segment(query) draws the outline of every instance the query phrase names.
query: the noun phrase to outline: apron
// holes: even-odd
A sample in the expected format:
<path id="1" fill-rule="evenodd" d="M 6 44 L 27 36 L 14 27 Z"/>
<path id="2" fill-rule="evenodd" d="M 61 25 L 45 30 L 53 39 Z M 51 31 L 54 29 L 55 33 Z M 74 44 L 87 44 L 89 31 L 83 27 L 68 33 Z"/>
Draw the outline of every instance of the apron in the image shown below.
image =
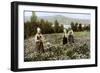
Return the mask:
<path id="1" fill-rule="evenodd" d="M 44 48 L 43 43 L 41 39 L 42 39 L 41 35 L 38 35 L 37 37 L 37 41 L 38 40 L 40 41 L 36 42 L 36 48 L 38 52 L 44 52 Z"/>

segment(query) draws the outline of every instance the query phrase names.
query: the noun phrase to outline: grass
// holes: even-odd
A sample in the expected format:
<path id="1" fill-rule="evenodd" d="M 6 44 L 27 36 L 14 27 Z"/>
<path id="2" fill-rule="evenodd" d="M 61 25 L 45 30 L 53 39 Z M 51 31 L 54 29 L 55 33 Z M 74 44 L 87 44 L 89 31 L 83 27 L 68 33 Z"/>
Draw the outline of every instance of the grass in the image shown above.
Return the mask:
<path id="1" fill-rule="evenodd" d="M 25 40 L 24 43 L 24 60 L 25 62 L 34 61 L 41 61 L 56 60 L 63 60 L 78 59 L 86 59 L 90 58 L 90 32 L 85 31 L 83 32 L 75 32 L 74 35 L 75 39 L 75 43 L 71 44 L 69 44 L 63 45 L 62 43 L 63 33 L 48 34 L 44 34 L 44 36 L 46 40 L 44 43 L 45 51 L 44 53 L 39 53 L 34 50 L 36 50 L 35 47 L 34 37 L 30 37 L 30 38 Z M 48 47 L 46 43 L 48 42 L 52 44 Z"/>

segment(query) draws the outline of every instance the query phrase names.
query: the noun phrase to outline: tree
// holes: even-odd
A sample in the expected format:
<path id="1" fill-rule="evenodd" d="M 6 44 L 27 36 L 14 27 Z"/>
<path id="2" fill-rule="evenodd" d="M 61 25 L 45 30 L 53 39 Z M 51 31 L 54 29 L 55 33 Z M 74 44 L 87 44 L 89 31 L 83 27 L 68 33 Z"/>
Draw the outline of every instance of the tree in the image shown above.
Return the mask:
<path id="1" fill-rule="evenodd" d="M 49 33 L 54 33 L 53 26 L 52 28 L 52 23 L 46 20 L 45 29 L 46 27 L 46 32 Z"/>
<path id="2" fill-rule="evenodd" d="M 74 31 L 78 31 L 78 23 L 76 22 L 74 27 Z"/>
<path id="3" fill-rule="evenodd" d="M 62 23 L 60 27 L 60 32 L 63 32 L 64 27 Z"/>
<path id="4" fill-rule="evenodd" d="M 74 22 L 71 22 L 71 28 L 74 32 L 75 30 L 74 26 L 75 28 L 74 23 Z"/>
<path id="5" fill-rule="evenodd" d="M 90 23 L 88 26 L 88 31 L 90 31 Z"/>
<path id="6" fill-rule="evenodd" d="M 78 29 L 79 27 L 79 31 L 82 31 L 82 24 L 80 22 Z"/>
<path id="7" fill-rule="evenodd" d="M 57 34 L 59 31 L 59 24 L 57 20 L 55 20 L 55 21 L 54 25 L 55 23 L 54 29 Z"/>
<path id="8" fill-rule="evenodd" d="M 90 24 L 86 25 L 85 24 L 84 30 L 90 31 Z"/>
<path id="9" fill-rule="evenodd" d="M 37 17 L 34 11 L 33 10 L 31 18 L 31 22 L 36 22 L 37 21 Z"/>

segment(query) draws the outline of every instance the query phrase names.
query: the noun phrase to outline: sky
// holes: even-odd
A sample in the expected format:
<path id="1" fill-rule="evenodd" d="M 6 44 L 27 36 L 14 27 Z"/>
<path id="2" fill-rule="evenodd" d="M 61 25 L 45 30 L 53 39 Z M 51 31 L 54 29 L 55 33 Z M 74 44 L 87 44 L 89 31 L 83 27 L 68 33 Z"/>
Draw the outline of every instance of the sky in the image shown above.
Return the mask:
<path id="1" fill-rule="evenodd" d="M 38 17 L 47 16 L 53 16 L 58 15 L 62 15 L 66 17 L 76 18 L 81 19 L 86 19 L 90 20 L 91 16 L 90 14 L 78 13 L 69 13 L 65 12 L 67 13 L 63 12 L 41 12 L 37 11 L 39 12 L 35 12 Z M 32 11 L 25 11 L 24 15 L 25 13 L 25 16 L 31 17 L 29 16 L 32 16 Z"/>

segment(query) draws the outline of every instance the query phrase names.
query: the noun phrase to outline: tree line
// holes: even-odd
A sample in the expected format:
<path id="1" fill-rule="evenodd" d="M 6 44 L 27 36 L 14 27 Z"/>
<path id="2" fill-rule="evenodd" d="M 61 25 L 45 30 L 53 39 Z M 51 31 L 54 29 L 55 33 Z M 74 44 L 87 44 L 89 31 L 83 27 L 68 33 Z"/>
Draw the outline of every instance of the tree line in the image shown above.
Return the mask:
<path id="1" fill-rule="evenodd" d="M 60 23 L 56 20 L 55 19 L 54 23 L 52 23 L 46 20 L 42 19 L 38 19 L 38 18 L 35 13 L 36 12 L 32 12 L 31 20 L 24 23 L 24 37 L 25 39 L 31 37 L 29 36 L 34 36 L 35 35 L 37 31 L 37 27 L 40 27 L 42 31 L 40 32 L 44 34 L 58 33 L 62 33 L 64 28 L 63 24 L 58 24 Z M 78 31 L 89 30 L 90 28 L 90 26 L 82 27 L 82 24 L 74 23 L 72 21 L 71 26 L 72 30 L 74 31 Z M 67 28 L 66 30 L 68 30 Z M 78 25 L 79 25 L 79 26 L 78 27 Z"/>
<path id="2" fill-rule="evenodd" d="M 81 25 L 83 24 L 79 23 L 75 22 L 77 23 L 71 22 L 71 28 L 72 30 L 77 32 L 80 31 L 90 31 L 90 24 L 86 25 Z"/>
<path id="3" fill-rule="evenodd" d="M 56 19 L 54 23 L 52 23 L 46 20 L 42 19 L 38 19 L 38 18 L 35 13 L 36 12 L 32 12 L 31 20 L 24 23 L 24 37 L 25 39 L 31 36 L 34 36 L 35 35 L 37 31 L 37 27 L 40 27 L 42 31 L 40 32 L 44 34 L 57 33 L 62 33 L 64 28 L 63 25 L 64 24 L 59 24 L 59 23 Z"/>

